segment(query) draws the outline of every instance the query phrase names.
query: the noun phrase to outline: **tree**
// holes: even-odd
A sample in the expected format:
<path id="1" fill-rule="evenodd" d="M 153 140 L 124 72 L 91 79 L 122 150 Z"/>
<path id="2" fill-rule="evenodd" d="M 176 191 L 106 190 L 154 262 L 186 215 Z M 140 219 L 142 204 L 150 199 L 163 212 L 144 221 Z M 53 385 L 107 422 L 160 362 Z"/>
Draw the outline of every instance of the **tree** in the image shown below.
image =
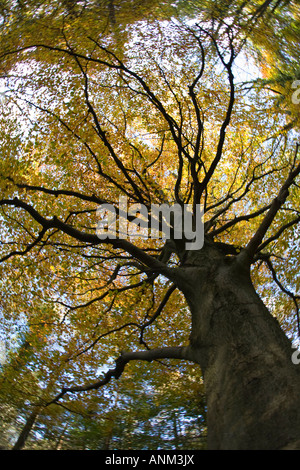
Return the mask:
<path id="1" fill-rule="evenodd" d="M 70 401 L 75 393 L 106 389 L 112 378 L 119 379 L 130 361 L 190 361 L 200 366 L 206 390 L 209 449 L 291 449 L 300 447 L 299 366 L 292 361 L 292 342 L 299 327 L 299 271 L 299 195 L 297 179 L 300 172 L 296 121 L 287 127 L 287 110 L 278 108 L 276 92 L 264 83 L 238 78 L 240 67 L 251 53 L 263 20 L 279 9 L 282 20 L 289 11 L 297 21 L 297 2 L 242 2 L 233 18 L 231 1 L 222 7 L 205 1 L 202 6 L 178 2 L 178 11 L 165 2 L 162 12 L 155 3 L 148 20 L 141 14 L 136 21 L 130 12 L 119 20 L 116 14 L 129 5 L 125 1 L 101 3 L 105 15 L 100 21 L 98 2 L 30 2 L 31 9 L 9 5 L 3 14 L 1 51 L 3 86 L 1 127 L 2 265 L 10 280 L 1 291 L 9 314 L 25 314 L 29 328 L 36 319 L 37 303 L 44 308 L 39 324 L 40 330 L 52 326 L 44 336 L 57 354 L 57 363 L 71 367 L 55 381 L 54 394 L 46 405 Z M 179 227 L 175 212 L 167 225 L 154 211 L 163 205 L 175 208 L 191 224 Z M 101 207 L 117 214 L 116 233 L 104 233 Z M 145 231 L 154 220 L 160 234 L 169 232 L 166 238 L 145 237 Z M 282 23 L 271 23 L 274 34 Z M 205 213 L 203 225 L 201 221 L 200 205 Z M 203 244 L 197 245 L 203 227 Z M 125 201 L 129 210 L 124 221 Z M 102 366 L 101 377 L 93 380 Z"/>

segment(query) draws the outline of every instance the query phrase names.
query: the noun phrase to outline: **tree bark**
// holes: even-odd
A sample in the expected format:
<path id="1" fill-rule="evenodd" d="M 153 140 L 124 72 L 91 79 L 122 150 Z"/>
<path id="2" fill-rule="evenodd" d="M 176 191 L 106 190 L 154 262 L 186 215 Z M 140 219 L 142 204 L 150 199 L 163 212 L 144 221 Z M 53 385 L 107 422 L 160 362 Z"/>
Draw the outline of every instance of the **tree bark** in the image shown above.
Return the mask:
<path id="1" fill-rule="evenodd" d="M 249 449 L 253 450 L 300 449 L 300 366 L 294 365 L 291 359 L 292 353 L 291 343 L 281 329 L 279 323 L 270 313 L 254 289 L 250 275 L 250 264 L 245 253 L 237 257 L 229 257 L 213 246 L 205 246 L 200 252 L 190 252 L 178 280 L 178 284 L 188 301 L 192 315 L 192 326 L 189 351 L 191 358 L 201 366 L 207 397 L 208 449 Z"/>
<path id="2" fill-rule="evenodd" d="M 31 431 L 40 412 L 40 407 L 35 407 L 31 413 L 26 420 L 26 421 L 20 434 L 16 442 L 12 448 L 12 450 L 22 450 L 24 447 L 27 439 Z"/>

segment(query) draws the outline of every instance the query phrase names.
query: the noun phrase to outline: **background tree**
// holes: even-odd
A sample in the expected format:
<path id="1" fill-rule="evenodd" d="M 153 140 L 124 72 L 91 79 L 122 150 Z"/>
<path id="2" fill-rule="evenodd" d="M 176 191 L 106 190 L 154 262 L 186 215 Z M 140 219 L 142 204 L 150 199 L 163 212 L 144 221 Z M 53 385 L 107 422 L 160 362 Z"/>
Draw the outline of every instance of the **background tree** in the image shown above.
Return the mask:
<path id="1" fill-rule="evenodd" d="M 166 2 L 161 10 L 155 3 L 146 20 L 143 10 L 136 18 L 125 2 L 57 2 L 29 3 L 26 7 L 8 3 L 3 10 L 1 54 L 3 85 L 1 126 L 2 270 L 10 276 L 1 293 L 6 315 L 25 316 L 29 328 L 36 322 L 37 311 L 44 312 L 38 322 L 47 346 L 65 372 L 53 377 L 50 403 L 68 406 L 76 392 L 97 390 L 104 395 L 104 386 L 119 378 L 130 361 L 164 361 L 185 360 L 200 365 L 206 389 L 209 449 L 299 448 L 300 430 L 299 401 L 299 367 L 291 361 L 291 343 L 274 317 L 279 319 L 288 336 L 293 339 L 299 326 L 298 224 L 300 220 L 297 178 L 300 172 L 296 120 L 291 123 L 287 111 L 278 107 L 277 93 L 262 81 L 254 87 L 241 71 L 247 52 L 254 65 L 261 66 L 253 52 L 254 43 L 269 47 L 260 37 L 263 19 L 268 17 L 270 32 L 277 33 L 289 14 L 296 25 L 298 11 L 296 2 L 243 2 L 237 5 L 206 2 L 179 2 L 175 10 Z M 205 209 L 205 240 L 201 250 L 187 250 L 184 237 L 176 238 L 173 232 L 167 241 L 138 237 L 100 239 L 96 233 L 96 209 L 105 202 L 118 207 L 120 194 L 127 197 L 129 204 L 143 204 L 150 212 L 152 204 L 191 204 L 196 222 L 200 202 Z M 178 445 L 175 409 L 170 413 Z M 272 293 L 271 288 L 279 288 L 285 297 Z M 34 329 L 35 347 L 38 343 L 38 329 Z"/>

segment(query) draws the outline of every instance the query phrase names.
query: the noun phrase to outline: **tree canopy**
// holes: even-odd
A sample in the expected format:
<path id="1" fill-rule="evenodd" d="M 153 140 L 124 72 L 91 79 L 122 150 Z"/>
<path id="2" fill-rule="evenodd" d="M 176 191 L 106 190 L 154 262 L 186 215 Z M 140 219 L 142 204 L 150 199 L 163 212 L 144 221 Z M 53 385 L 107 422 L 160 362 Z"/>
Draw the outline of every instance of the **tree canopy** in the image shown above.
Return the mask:
<path id="1" fill-rule="evenodd" d="M 190 205 L 194 222 L 200 204 L 203 209 L 204 243 L 218 248 L 228 260 L 249 257 L 252 282 L 267 306 L 290 338 L 296 339 L 300 331 L 299 314 L 299 161 L 299 106 L 297 91 L 300 87 L 299 50 L 300 15 L 298 1 L 148 1 L 144 0 L 1 2 L 0 80 L 1 94 L 0 137 L 1 242 L 0 251 L 2 344 L 6 352 L 1 369 L 1 406 L 8 442 L 17 438 L 10 426 L 31 416 L 37 430 L 30 436 L 27 446 L 49 448 L 81 448 L 84 439 L 90 448 L 200 448 L 206 445 L 205 399 L 201 370 L 192 362 L 180 362 L 189 343 L 192 325 L 190 307 L 178 282 L 180 269 L 194 264 L 184 238 L 177 239 L 172 229 L 169 239 L 145 237 L 142 231 L 129 231 L 144 206 L 150 215 L 152 205 Z M 120 196 L 130 208 L 126 238 L 120 233 L 114 238 L 98 237 L 100 208 L 109 203 L 119 215 Z"/>

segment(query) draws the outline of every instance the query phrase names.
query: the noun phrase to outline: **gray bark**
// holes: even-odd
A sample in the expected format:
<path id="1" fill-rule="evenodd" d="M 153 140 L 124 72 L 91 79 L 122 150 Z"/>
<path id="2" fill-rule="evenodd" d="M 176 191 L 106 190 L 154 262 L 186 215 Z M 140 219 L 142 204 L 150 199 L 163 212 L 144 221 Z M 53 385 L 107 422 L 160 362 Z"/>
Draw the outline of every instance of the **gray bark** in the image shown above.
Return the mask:
<path id="1" fill-rule="evenodd" d="M 244 252 L 239 257 L 229 257 L 211 245 L 206 245 L 200 252 L 190 252 L 178 278 L 178 284 L 188 301 L 192 315 L 192 328 L 188 355 L 201 366 L 207 397 L 208 449 L 266 449 L 300 449 L 300 366 L 294 365 L 291 359 L 293 351 L 291 344 L 277 321 L 270 313 L 254 289 L 250 275 L 250 265 Z"/>

